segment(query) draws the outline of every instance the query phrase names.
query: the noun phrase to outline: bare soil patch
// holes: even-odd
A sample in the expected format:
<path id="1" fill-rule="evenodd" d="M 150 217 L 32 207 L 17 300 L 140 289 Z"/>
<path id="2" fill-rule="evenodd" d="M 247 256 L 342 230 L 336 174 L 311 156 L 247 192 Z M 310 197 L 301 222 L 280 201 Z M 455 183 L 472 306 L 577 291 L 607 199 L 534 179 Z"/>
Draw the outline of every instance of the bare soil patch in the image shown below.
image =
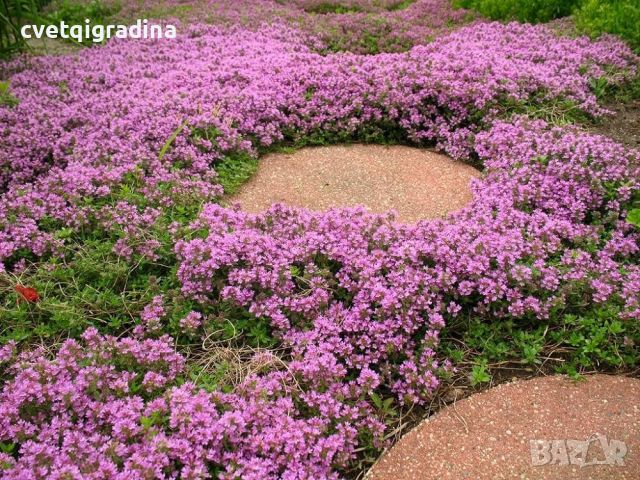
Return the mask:
<path id="1" fill-rule="evenodd" d="M 608 109 L 613 111 L 613 115 L 608 116 L 591 129 L 595 132 L 607 136 L 619 142 L 635 148 L 640 147 L 640 98 L 622 103 L 612 103 L 604 106 Z"/>

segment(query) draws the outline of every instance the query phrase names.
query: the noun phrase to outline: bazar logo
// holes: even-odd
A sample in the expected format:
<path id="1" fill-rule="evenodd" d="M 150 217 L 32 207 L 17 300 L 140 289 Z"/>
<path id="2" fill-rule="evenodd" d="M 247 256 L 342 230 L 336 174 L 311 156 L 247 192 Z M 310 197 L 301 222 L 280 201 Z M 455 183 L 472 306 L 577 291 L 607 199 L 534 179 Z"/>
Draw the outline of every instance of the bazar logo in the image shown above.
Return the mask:
<path id="1" fill-rule="evenodd" d="M 553 465 L 563 466 L 574 465 L 582 467 L 597 465 L 607 465 L 624 466 L 624 458 L 627 453 L 627 446 L 624 442 L 617 440 L 608 440 L 605 435 L 595 434 L 585 440 L 530 440 L 531 461 L 534 466 Z"/>

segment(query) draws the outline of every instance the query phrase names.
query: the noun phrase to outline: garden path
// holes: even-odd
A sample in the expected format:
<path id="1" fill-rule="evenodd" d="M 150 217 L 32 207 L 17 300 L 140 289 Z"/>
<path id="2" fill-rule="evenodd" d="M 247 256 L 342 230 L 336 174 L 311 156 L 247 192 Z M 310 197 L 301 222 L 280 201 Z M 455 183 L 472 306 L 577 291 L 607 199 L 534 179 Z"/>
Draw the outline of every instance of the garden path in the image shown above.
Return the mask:
<path id="1" fill-rule="evenodd" d="M 458 480 L 467 479 L 480 480 L 515 479 L 538 480 L 636 480 L 640 478 L 640 379 L 616 376 L 594 375 L 577 382 L 562 376 L 543 377 L 501 385 L 458 401 L 425 420 L 405 436 L 379 460 L 366 477 L 367 480 Z M 579 463 L 584 456 L 578 454 L 580 448 L 587 446 L 586 463 Z M 530 444 L 537 440 L 557 442 Z M 602 446 L 609 447 L 608 457 Z"/>
<path id="2" fill-rule="evenodd" d="M 299 149 L 293 153 L 279 153 L 267 155 L 260 160 L 258 171 L 230 200 L 238 202 L 245 210 L 256 213 L 266 210 L 271 204 L 279 202 L 320 211 L 335 207 L 363 205 L 372 212 L 381 213 L 394 209 L 398 212 L 398 220 L 410 223 L 426 218 L 441 217 L 466 205 L 471 199 L 470 181 L 480 176 L 480 172 L 471 166 L 432 151 L 404 146 L 390 146 L 354 144 Z"/>

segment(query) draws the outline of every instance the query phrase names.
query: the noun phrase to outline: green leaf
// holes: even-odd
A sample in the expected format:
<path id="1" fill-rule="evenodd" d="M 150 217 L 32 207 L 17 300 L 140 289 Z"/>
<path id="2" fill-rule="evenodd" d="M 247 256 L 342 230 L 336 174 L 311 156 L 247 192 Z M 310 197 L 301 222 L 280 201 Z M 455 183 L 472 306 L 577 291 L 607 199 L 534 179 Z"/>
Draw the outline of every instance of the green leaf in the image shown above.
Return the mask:
<path id="1" fill-rule="evenodd" d="M 487 383 L 491 381 L 491 377 L 487 370 L 487 366 L 486 361 L 482 361 L 477 364 L 473 366 L 471 373 L 471 383 L 473 387 L 481 383 Z"/>
<path id="2" fill-rule="evenodd" d="M 627 222 L 633 225 L 638 228 L 640 228 L 640 208 L 637 208 L 630 210 L 627 215 Z"/>
<path id="3" fill-rule="evenodd" d="M 13 443 L 8 443 L 0 442 L 0 452 L 8 454 L 12 454 L 14 452 L 16 445 Z"/>
<path id="4" fill-rule="evenodd" d="M 20 101 L 15 97 L 9 93 L 9 89 L 10 85 L 9 81 L 0 81 L 0 105 L 4 105 L 10 107 L 16 106 Z"/>
<path id="5" fill-rule="evenodd" d="M 149 428 L 154 425 L 154 421 L 152 418 L 146 417 L 141 417 L 140 420 L 141 425 L 145 428 Z"/>
<path id="6" fill-rule="evenodd" d="M 167 140 L 163 146 L 159 153 L 159 159 L 161 160 L 169 149 L 177 137 L 186 126 L 186 121 L 183 121 L 173 132 Z"/>
<path id="7" fill-rule="evenodd" d="M 372 400 L 375 407 L 381 410 L 383 409 L 383 404 L 382 400 L 380 396 L 374 392 L 372 392 L 371 395 L 370 394 Z"/>

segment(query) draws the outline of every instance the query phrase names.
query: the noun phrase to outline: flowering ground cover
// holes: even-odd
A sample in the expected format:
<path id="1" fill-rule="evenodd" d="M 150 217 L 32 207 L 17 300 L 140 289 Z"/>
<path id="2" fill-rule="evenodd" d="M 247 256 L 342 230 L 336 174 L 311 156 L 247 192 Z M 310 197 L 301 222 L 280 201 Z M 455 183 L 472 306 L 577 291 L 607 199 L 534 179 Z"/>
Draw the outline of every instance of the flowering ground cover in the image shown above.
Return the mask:
<path id="1" fill-rule="evenodd" d="M 449 0 L 391 0 L 373 1 L 359 0 L 338 2 L 322 0 L 296 0 L 292 2 L 252 0 L 237 2 L 229 0 L 186 2 L 147 0 L 122 6 L 118 16 L 127 19 L 143 17 L 156 18 L 180 18 L 188 22 L 196 21 L 219 25 L 241 25 L 252 30 L 264 24 L 286 24 L 310 33 L 309 44 L 323 52 L 349 51 L 355 53 L 372 53 L 405 51 L 415 45 L 428 43 L 436 37 L 475 18 L 474 14 L 467 10 L 453 8 Z"/>
<path id="2" fill-rule="evenodd" d="M 184 23 L 177 39 L 155 43 L 119 40 L 66 57 L 22 57 L 0 65 L 6 83 L 0 99 L 0 237 L 3 388 L 0 397 L 0 439 L 2 478 L 341 478 L 378 450 L 399 410 L 426 403 L 454 373 L 459 350 L 443 340 L 456 325 L 473 323 L 464 339 L 471 344 L 476 333 L 511 330 L 524 359 L 535 363 L 547 337 L 572 352 L 566 368 L 627 367 L 637 364 L 640 314 L 639 220 L 640 152 L 562 122 L 607 114 L 598 101 L 602 91 L 635 77 L 639 57 L 614 36 L 595 40 L 563 37 L 544 26 L 474 22 L 425 43 L 421 32 L 399 51 L 364 56 L 355 41 L 351 52 L 334 53 L 316 29 L 280 24 L 277 18 L 319 8 L 313 1 L 291 7 L 261 1 L 273 18 L 262 26 L 230 17 L 220 24 Z M 221 207 L 216 200 L 251 171 L 259 154 L 274 148 L 356 140 L 434 145 L 449 155 L 483 165 L 485 176 L 474 183 L 471 205 L 445 219 L 402 225 L 390 215 L 370 215 L 357 208 L 317 213 L 277 205 L 260 216 Z M 428 4 L 418 1 L 396 11 L 390 3 L 350 2 L 343 7 L 356 13 L 324 13 L 348 32 L 355 18 L 387 18 Z M 417 21 L 413 33 L 432 26 Z"/>

